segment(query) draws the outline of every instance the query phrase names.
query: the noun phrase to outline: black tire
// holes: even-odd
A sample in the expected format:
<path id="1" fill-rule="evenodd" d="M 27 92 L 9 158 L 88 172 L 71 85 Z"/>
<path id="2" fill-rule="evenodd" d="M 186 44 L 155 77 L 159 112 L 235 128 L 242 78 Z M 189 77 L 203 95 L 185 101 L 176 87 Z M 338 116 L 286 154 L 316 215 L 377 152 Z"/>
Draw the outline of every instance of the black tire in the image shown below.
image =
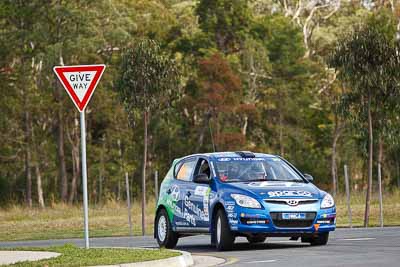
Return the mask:
<path id="1" fill-rule="evenodd" d="M 321 233 L 314 237 L 303 237 L 302 236 L 301 241 L 306 243 L 310 243 L 311 246 L 322 246 L 327 244 L 328 242 L 329 236 L 329 232 L 325 233 Z"/>
<path id="2" fill-rule="evenodd" d="M 215 245 L 217 250 L 222 251 L 231 250 L 233 247 L 233 245 L 235 238 L 234 234 L 231 232 L 229 224 L 224 210 L 220 208 L 217 212 L 214 222 L 214 227 Z"/>
<path id="3" fill-rule="evenodd" d="M 165 209 L 161 209 L 157 214 L 156 218 L 155 233 L 156 238 L 158 243 L 161 248 L 164 248 L 173 249 L 176 245 L 178 241 L 178 237 L 177 233 L 172 230 L 171 224 L 168 218 L 168 215 Z M 163 231 L 161 224 L 164 224 L 165 228 L 165 232 L 161 232 Z"/>
<path id="4" fill-rule="evenodd" d="M 250 244 L 255 244 L 264 243 L 266 239 L 266 237 L 261 235 L 251 235 L 253 236 L 248 236 L 246 237 L 247 239 Z"/>

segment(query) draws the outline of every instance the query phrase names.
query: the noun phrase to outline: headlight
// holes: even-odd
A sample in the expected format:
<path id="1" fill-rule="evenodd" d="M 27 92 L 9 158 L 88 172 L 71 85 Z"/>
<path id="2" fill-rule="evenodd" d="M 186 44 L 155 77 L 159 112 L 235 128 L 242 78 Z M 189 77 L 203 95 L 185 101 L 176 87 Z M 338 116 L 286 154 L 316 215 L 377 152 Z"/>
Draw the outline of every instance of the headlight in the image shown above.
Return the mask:
<path id="1" fill-rule="evenodd" d="M 329 194 L 326 194 L 321 203 L 321 208 L 330 208 L 334 206 L 335 205 L 333 197 Z"/>
<path id="2" fill-rule="evenodd" d="M 231 196 L 235 201 L 237 205 L 244 207 L 250 208 L 254 208 L 258 209 L 261 208 L 261 204 L 255 199 L 251 197 L 239 194 L 231 194 Z"/>

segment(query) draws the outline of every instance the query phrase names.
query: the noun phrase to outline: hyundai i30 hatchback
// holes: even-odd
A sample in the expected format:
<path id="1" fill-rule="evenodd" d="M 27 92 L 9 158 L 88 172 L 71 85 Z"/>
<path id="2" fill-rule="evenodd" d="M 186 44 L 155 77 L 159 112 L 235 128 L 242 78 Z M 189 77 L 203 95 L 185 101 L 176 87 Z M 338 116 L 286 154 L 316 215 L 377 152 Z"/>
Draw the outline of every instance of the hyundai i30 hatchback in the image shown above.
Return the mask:
<path id="1" fill-rule="evenodd" d="M 335 230 L 336 222 L 336 209 L 334 200 L 330 194 L 317 188 L 312 182 L 312 176 L 302 173 L 286 160 L 276 155 L 239 151 L 241 152 L 225 152 L 190 155 L 179 159 L 174 160 L 170 169 L 162 182 L 155 216 L 154 235 L 160 247 L 174 248 L 179 238 L 197 234 L 210 234 L 212 243 L 219 250 L 228 250 L 232 248 L 236 236 L 245 236 L 250 243 L 263 243 L 267 237 L 289 237 L 293 240 L 299 239 L 312 245 L 324 245 L 328 243 L 329 232 Z"/>

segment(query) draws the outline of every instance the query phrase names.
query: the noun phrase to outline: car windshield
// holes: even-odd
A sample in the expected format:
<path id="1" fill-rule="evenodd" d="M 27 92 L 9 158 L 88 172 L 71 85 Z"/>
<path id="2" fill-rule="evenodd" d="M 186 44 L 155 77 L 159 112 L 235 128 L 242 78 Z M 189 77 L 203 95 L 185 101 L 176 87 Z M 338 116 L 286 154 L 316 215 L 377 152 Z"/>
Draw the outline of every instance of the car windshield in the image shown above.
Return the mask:
<path id="1" fill-rule="evenodd" d="M 280 181 L 301 182 L 305 182 L 286 162 L 279 158 L 272 157 L 270 158 L 239 158 L 228 157 L 224 158 L 217 158 L 216 163 L 216 167 L 219 179 L 224 182 L 242 182 L 265 181 Z"/>

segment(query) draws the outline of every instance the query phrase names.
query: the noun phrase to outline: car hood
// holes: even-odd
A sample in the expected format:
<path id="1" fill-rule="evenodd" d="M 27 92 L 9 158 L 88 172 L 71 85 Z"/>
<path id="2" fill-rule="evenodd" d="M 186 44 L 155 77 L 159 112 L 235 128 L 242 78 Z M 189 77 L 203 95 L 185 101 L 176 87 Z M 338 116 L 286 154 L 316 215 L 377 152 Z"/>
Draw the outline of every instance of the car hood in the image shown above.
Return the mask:
<path id="1" fill-rule="evenodd" d="M 261 181 L 259 182 L 240 182 L 230 183 L 230 187 L 231 186 L 239 191 L 244 190 L 253 194 L 258 198 L 264 199 L 267 198 L 320 198 L 321 192 L 318 188 L 311 183 L 281 182 L 283 181 Z"/>

